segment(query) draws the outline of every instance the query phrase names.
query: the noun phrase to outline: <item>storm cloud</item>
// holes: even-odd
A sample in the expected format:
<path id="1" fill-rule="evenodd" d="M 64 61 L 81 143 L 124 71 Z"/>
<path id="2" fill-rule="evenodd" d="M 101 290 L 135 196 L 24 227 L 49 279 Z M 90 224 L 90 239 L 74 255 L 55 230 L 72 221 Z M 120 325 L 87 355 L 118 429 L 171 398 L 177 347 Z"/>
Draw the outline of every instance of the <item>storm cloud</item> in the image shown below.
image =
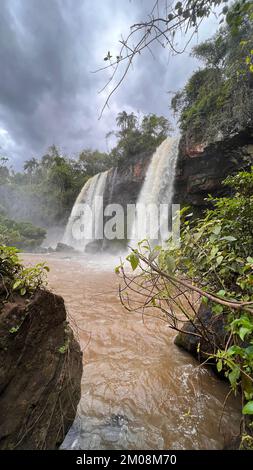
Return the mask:
<path id="1" fill-rule="evenodd" d="M 131 24 L 147 15 L 154 1 L 148 0 L 1 0 L 0 29 L 0 153 L 9 157 L 13 166 L 20 167 L 23 161 L 34 156 L 41 156 L 51 144 L 59 145 L 63 153 L 74 154 L 86 147 L 106 149 L 105 134 L 113 128 L 116 115 L 122 109 L 143 113 L 155 112 L 170 117 L 168 91 L 175 91 L 182 86 L 198 64 L 188 53 L 170 58 L 168 52 L 161 49 L 157 50 L 154 57 L 147 52 L 137 60 L 127 79 L 113 96 L 101 119 L 98 118 L 108 92 L 98 93 L 110 76 L 110 71 L 91 73 L 104 65 L 103 58 L 108 51 L 117 52 L 117 45 L 121 34 L 126 34 Z M 213 34 L 219 22 L 214 18 L 207 21 L 200 31 L 199 41 Z"/>

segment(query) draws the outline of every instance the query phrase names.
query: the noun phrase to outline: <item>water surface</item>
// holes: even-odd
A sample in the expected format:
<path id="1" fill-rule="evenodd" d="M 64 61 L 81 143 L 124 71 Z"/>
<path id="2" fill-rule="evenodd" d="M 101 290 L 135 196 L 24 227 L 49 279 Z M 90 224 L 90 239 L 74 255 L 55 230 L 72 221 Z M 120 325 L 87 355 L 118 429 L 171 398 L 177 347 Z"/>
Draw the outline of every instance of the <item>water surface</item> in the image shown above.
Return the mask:
<path id="1" fill-rule="evenodd" d="M 83 364 L 82 395 L 76 420 L 63 444 L 63 448 L 76 449 L 221 449 L 229 438 L 239 432 L 240 412 L 240 401 L 229 397 L 219 428 L 224 400 L 229 390 L 228 385 L 217 378 L 211 371 L 199 366 L 198 362 L 187 353 L 181 350 L 173 344 L 174 334 L 163 321 L 153 318 L 143 319 L 141 315 L 127 313 L 122 307 L 118 298 L 118 279 L 113 270 L 119 260 L 108 256 L 83 255 L 71 257 L 57 254 L 41 255 L 24 254 L 23 258 L 26 264 L 46 261 L 50 267 L 49 280 L 49 288 L 64 297 L 70 320 L 74 326 L 83 350 Z"/>

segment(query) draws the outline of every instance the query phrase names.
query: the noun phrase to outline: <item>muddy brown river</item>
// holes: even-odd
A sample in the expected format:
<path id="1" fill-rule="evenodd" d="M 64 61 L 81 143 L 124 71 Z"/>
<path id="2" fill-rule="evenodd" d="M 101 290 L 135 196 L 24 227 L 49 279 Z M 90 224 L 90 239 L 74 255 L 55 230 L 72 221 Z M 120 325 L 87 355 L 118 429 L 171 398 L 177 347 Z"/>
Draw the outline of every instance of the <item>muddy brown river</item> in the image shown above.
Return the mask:
<path id="1" fill-rule="evenodd" d="M 76 419 L 61 448 L 71 449 L 222 449 L 231 436 L 239 434 L 240 406 L 239 399 L 229 397 L 224 411 L 223 404 L 229 389 L 228 385 L 220 380 L 209 370 L 202 367 L 188 354 L 173 344 L 174 334 L 165 323 L 155 318 L 144 318 L 140 315 L 127 313 L 122 307 L 118 298 L 118 279 L 114 272 L 114 267 L 118 262 L 117 258 L 96 255 L 68 256 L 52 254 L 42 255 L 21 255 L 26 264 L 46 262 L 50 268 L 48 279 L 50 289 L 64 297 L 70 320 L 75 329 L 83 351 L 82 395 Z"/>

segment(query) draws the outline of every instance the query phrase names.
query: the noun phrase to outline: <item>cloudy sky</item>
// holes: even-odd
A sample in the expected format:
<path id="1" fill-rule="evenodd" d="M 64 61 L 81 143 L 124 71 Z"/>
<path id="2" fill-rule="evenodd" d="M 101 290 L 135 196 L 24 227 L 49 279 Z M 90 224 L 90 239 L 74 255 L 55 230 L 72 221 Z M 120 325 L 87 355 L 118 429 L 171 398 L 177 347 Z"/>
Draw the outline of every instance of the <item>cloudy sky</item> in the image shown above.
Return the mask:
<path id="1" fill-rule="evenodd" d="M 63 153 L 74 154 L 86 147 L 106 149 L 105 134 L 114 128 L 115 117 L 119 111 L 124 110 L 145 113 L 153 112 L 170 117 L 168 91 L 174 91 L 183 86 L 192 71 L 198 67 L 197 62 L 186 53 L 177 57 L 172 57 L 163 49 L 158 50 L 155 58 L 148 52 L 139 58 L 123 84 L 111 100 L 101 119 L 98 118 L 108 92 L 98 93 L 108 79 L 111 72 L 91 73 L 105 64 L 103 58 L 109 49 L 112 53 L 117 53 L 120 34 L 126 35 L 130 25 L 149 13 L 155 0 L 0 0 L 1 7 L 0 22 L 0 155 L 8 156 L 12 165 L 19 168 L 24 160 L 41 156 L 51 144 L 59 145 Z M 212 17 L 201 27 L 198 38 L 199 41 L 211 36 L 217 28 L 218 20 Z"/>

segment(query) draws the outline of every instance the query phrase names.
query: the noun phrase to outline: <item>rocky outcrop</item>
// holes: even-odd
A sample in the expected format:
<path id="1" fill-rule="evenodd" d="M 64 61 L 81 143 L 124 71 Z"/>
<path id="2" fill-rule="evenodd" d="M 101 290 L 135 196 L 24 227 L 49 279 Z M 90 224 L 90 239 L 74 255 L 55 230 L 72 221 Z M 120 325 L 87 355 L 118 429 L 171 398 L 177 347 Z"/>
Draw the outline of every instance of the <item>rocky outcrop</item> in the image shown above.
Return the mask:
<path id="1" fill-rule="evenodd" d="M 105 191 L 103 197 L 104 209 L 110 204 L 119 204 L 124 210 L 125 223 L 124 224 L 124 239 L 119 239 L 109 240 L 105 238 L 104 240 L 97 240 L 87 245 L 85 251 L 94 253 L 100 250 L 105 250 L 110 251 L 113 253 L 120 251 L 125 248 L 127 236 L 127 205 L 132 204 L 136 204 L 148 167 L 153 152 L 144 152 L 130 157 L 119 166 L 109 170 L 107 178 Z M 104 225 L 111 217 L 111 215 L 108 216 L 104 215 Z"/>
<path id="2" fill-rule="evenodd" d="M 224 348 L 226 342 L 227 334 L 225 327 L 224 315 L 214 315 L 209 306 L 203 303 L 202 303 L 199 308 L 196 316 L 192 322 L 186 322 L 183 327 L 182 332 L 178 333 L 174 341 L 176 345 L 187 351 L 196 357 L 201 361 L 206 361 L 210 355 L 216 352 L 218 348 Z M 201 337 L 196 335 L 204 335 Z"/>
<path id="3" fill-rule="evenodd" d="M 116 203 L 122 205 L 125 209 L 128 204 L 135 204 L 142 186 L 151 157 L 153 152 L 145 152 L 128 158 L 128 159 L 119 166 L 110 170 L 108 176 L 104 198 L 105 205 L 112 203 Z"/>
<path id="4" fill-rule="evenodd" d="M 179 152 L 175 182 L 174 189 L 174 203 L 178 203 L 182 205 L 190 205 L 197 213 L 206 207 L 208 203 L 205 200 L 209 194 L 215 197 L 226 195 L 229 190 L 222 185 L 222 182 L 227 176 L 235 173 L 243 169 L 247 169 L 253 164 L 253 129 L 252 127 L 229 136 L 218 135 L 216 140 L 211 143 L 200 142 L 196 142 L 196 137 L 185 134 L 182 136 L 179 147 Z"/>
<path id="5" fill-rule="evenodd" d="M 0 306 L 0 449 L 54 449 L 59 447 L 74 419 L 81 392 L 80 387 L 82 368 L 82 357 L 79 346 L 74 338 L 73 333 L 66 320 L 66 313 L 63 298 L 45 290 L 38 290 L 30 300 L 19 297 L 13 298 Z"/>

